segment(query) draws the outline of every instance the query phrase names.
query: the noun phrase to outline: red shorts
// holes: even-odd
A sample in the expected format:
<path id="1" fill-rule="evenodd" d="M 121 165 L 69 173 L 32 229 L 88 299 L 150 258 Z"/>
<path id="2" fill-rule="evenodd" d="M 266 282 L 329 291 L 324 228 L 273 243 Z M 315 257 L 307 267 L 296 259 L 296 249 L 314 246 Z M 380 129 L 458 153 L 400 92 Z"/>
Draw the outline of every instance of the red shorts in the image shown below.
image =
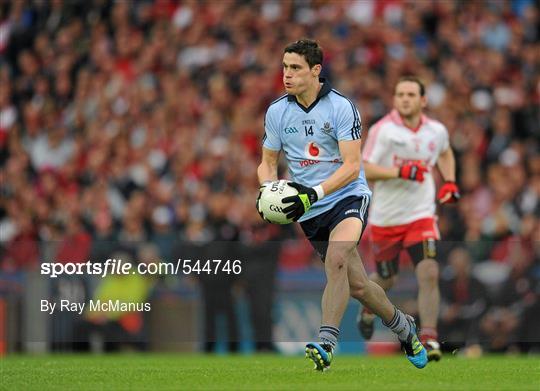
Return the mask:
<path id="1" fill-rule="evenodd" d="M 402 249 L 407 248 L 418 243 L 421 243 L 429 239 L 436 240 L 440 240 L 440 234 L 437 226 L 436 217 L 429 217 L 420 219 L 407 224 L 384 227 L 371 225 L 371 239 L 374 256 L 376 262 L 387 261 L 391 260 L 397 257 Z"/>

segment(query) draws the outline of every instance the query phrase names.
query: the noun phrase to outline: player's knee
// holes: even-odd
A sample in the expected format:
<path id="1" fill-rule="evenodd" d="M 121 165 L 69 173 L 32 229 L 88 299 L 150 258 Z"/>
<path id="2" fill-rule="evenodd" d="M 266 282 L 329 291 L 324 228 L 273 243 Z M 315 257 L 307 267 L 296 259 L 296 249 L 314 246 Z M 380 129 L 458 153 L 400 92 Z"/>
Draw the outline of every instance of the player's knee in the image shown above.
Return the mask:
<path id="1" fill-rule="evenodd" d="M 348 244 L 340 243 L 339 245 L 335 245 L 330 248 L 325 259 L 326 267 L 335 270 L 346 270 L 349 261 L 354 254 L 353 252 L 356 251 L 356 247 Z"/>
<path id="2" fill-rule="evenodd" d="M 328 256 L 328 254 L 325 261 L 325 269 L 333 272 L 336 271 L 346 271 L 347 265 L 347 260 L 343 254 L 335 253 L 333 253 Z"/>
<path id="3" fill-rule="evenodd" d="M 418 265 L 418 275 L 419 283 L 434 285 L 438 283 L 439 275 L 439 267 L 436 261 L 429 259 L 421 261 Z"/>

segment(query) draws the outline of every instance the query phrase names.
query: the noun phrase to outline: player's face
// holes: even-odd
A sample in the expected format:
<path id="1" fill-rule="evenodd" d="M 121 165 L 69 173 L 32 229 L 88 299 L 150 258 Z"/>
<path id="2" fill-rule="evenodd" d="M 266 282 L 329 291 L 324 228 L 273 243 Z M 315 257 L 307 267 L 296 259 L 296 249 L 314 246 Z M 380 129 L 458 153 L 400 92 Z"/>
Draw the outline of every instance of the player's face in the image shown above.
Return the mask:
<path id="1" fill-rule="evenodd" d="M 311 69 L 304 57 L 296 53 L 285 53 L 283 59 L 283 80 L 286 92 L 292 95 L 300 95 L 304 93 L 313 82 L 313 78 L 318 77 L 320 70 L 320 65 L 316 65 Z"/>
<path id="2" fill-rule="evenodd" d="M 402 117 L 410 117 L 418 115 L 426 105 L 426 97 L 420 95 L 420 87 L 416 82 L 408 81 L 402 81 L 396 87 L 394 97 L 394 106 Z"/>

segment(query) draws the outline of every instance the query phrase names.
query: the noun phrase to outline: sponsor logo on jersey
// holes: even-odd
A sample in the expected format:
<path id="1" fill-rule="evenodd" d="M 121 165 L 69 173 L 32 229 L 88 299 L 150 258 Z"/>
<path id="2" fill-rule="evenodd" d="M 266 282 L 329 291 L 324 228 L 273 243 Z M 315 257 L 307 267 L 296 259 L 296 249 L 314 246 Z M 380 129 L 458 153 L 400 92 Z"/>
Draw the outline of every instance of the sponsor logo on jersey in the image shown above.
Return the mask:
<path id="1" fill-rule="evenodd" d="M 322 162 L 320 160 L 308 159 L 299 161 L 300 167 L 305 167 L 318 164 Z M 341 160 L 336 158 L 336 159 L 329 161 L 325 161 L 328 163 L 341 163 Z"/>
<path id="2" fill-rule="evenodd" d="M 320 161 L 319 160 L 315 160 L 308 159 L 300 161 L 300 167 L 305 167 L 313 165 L 320 163 Z"/>
<path id="3" fill-rule="evenodd" d="M 321 151 L 319 146 L 314 142 L 311 142 L 307 144 L 305 148 L 305 153 L 307 158 L 316 158 L 320 156 L 321 155 Z"/>
<path id="4" fill-rule="evenodd" d="M 298 129 L 295 127 L 288 127 L 283 130 L 283 132 L 286 134 L 294 134 L 299 133 Z"/>

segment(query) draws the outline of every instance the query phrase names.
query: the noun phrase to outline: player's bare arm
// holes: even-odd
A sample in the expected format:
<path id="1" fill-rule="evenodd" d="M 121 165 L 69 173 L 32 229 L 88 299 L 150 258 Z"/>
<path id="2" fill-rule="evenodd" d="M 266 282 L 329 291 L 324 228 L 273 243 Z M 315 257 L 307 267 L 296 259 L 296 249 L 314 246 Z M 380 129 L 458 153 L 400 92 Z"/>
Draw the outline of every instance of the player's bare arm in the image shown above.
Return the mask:
<path id="1" fill-rule="evenodd" d="M 452 149 L 449 147 L 439 155 L 437 162 L 437 166 L 442 177 L 445 182 L 444 183 L 439 190 L 437 197 L 440 204 L 451 203 L 456 202 L 460 197 L 459 190 L 455 182 L 455 158 Z"/>
<path id="2" fill-rule="evenodd" d="M 260 165 L 258 167 L 257 171 L 259 182 L 262 186 L 265 182 L 273 181 L 277 180 L 277 171 L 279 155 L 279 151 L 275 151 L 264 147 L 262 149 L 262 157 Z"/>
<path id="3" fill-rule="evenodd" d="M 455 182 L 455 160 L 453 152 L 451 148 L 448 148 L 440 154 L 437 162 L 437 166 L 442 177 L 444 181 Z"/>
<path id="4" fill-rule="evenodd" d="M 259 189 L 259 193 L 256 202 L 256 208 L 260 215 L 263 220 L 266 220 L 262 212 L 259 204 L 262 193 L 266 185 L 273 181 L 277 180 L 277 170 L 279 155 L 280 151 L 273 150 L 263 147 L 262 150 L 262 157 L 260 165 L 258 167 L 257 172 L 260 185 Z"/>
<path id="5" fill-rule="evenodd" d="M 342 166 L 335 171 L 330 177 L 321 184 L 325 195 L 327 195 L 347 185 L 358 178 L 361 168 L 361 139 L 357 140 L 339 141 L 338 144 L 341 156 L 342 156 L 343 162 Z"/>
<path id="6" fill-rule="evenodd" d="M 371 181 L 382 180 L 394 179 L 399 178 L 399 167 L 386 167 L 369 162 L 365 160 L 363 162 L 364 166 L 364 170 L 366 175 L 366 178 Z"/>

